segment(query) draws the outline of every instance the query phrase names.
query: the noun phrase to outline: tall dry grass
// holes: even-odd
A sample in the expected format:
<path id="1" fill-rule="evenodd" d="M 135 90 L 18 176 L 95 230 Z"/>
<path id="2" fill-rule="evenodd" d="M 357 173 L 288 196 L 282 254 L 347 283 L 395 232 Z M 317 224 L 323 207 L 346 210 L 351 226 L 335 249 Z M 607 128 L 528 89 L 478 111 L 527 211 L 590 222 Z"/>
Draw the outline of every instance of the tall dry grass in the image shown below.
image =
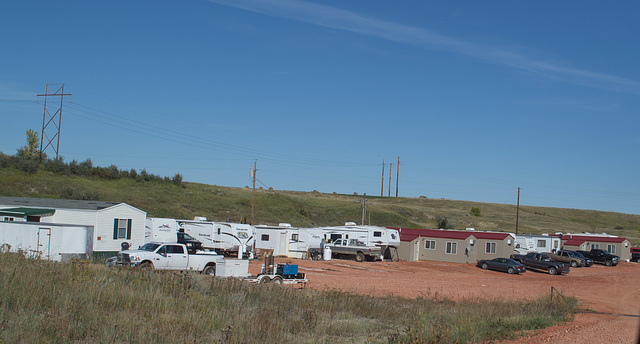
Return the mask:
<path id="1" fill-rule="evenodd" d="M 514 337 L 523 331 L 545 327 L 571 318 L 576 302 L 550 304 L 546 298 L 531 302 L 472 301 L 459 302 L 438 298 L 404 299 L 395 297 L 377 298 L 335 291 L 324 292 L 271 285 L 254 285 L 241 280 L 214 278 L 193 273 L 149 272 L 129 269 L 111 268 L 79 261 L 64 264 L 25 258 L 16 254 L 0 253 L 0 343 L 272 343 L 466 343 Z"/>

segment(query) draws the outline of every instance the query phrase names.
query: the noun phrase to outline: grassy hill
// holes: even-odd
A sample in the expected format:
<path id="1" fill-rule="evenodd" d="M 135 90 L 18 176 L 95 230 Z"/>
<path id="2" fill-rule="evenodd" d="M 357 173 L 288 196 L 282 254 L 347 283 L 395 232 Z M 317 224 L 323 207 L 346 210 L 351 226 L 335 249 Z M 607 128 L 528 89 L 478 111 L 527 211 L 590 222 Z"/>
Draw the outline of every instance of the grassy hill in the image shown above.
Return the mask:
<path id="1" fill-rule="evenodd" d="M 110 179 L 94 176 L 63 175 L 42 170 L 30 174 L 11 167 L 0 168 L 0 196 L 87 199 L 124 202 L 146 211 L 152 217 L 191 218 L 195 216 L 205 216 L 210 219 L 239 222 L 242 218 L 251 219 L 252 190 L 194 183 L 169 183 L 156 180 L 146 181 L 125 178 Z M 516 206 L 512 205 L 423 198 L 396 198 L 367 196 L 368 208 L 365 223 L 375 225 L 396 227 L 437 228 L 437 218 L 446 217 L 456 230 L 471 227 L 481 230 L 515 232 Z M 294 226 L 341 225 L 348 221 L 362 222 L 362 196 L 352 195 L 324 194 L 317 192 L 299 192 L 256 189 L 254 223 L 262 224 L 290 223 Z M 580 233 L 585 232 L 611 234 L 626 237 L 635 245 L 640 245 L 640 215 L 636 215 L 589 210 L 520 206 L 519 233 L 536 234 L 562 232 Z M 480 209 L 480 216 L 471 215 L 471 208 Z"/>

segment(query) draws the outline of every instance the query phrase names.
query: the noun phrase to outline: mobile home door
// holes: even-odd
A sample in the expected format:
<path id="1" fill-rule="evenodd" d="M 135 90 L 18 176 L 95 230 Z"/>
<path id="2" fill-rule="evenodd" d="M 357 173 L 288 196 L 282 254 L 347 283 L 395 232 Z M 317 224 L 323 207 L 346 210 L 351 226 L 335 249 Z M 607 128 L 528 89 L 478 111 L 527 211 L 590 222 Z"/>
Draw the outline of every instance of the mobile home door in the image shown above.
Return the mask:
<path id="1" fill-rule="evenodd" d="M 38 238 L 37 249 L 38 253 L 42 259 L 50 259 L 50 252 L 51 232 L 51 228 L 38 228 Z"/>

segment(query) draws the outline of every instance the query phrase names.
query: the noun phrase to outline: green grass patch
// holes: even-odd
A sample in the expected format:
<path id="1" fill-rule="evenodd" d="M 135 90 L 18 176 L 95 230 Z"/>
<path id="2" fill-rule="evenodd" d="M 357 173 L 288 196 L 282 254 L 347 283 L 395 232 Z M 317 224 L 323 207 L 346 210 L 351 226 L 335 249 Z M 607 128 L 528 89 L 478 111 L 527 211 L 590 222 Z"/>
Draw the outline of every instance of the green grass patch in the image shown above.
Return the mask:
<path id="1" fill-rule="evenodd" d="M 143 343 L 157 342 L 168 343 L 252 343 L 256 342 L 277 343 L 470 343 L 517 337 L 523 331 L 539 329 L 571 319 L 576 308 L 576 299 L 568 298 L 569 302 L 549 303 L 549 298 L 542 298 L 533 302 L 469 301 L 456 302 L 440 298 L 407 299 L 395 297 L 378 298 L 336 291 L 318 291 L 269 285 L 255 285 L 241 280 L 202 276 L 196 273 L 148 272 L 131 269 L 109 268 L 80 261 L 65 263 L 28 259 L 17 254 L 1 253 L 0 258 L 0 343 L 70 343 L 74 342 L 91 343 L 118 342 Z"/>

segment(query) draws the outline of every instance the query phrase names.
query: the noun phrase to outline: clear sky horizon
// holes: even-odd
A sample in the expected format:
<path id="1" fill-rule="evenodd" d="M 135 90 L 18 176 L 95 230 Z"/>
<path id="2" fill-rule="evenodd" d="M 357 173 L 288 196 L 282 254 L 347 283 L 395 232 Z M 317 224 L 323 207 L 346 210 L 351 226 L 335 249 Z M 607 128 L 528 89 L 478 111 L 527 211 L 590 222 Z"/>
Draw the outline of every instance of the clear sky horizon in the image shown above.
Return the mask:
<path id="1" fill-rule="evenodd" d="M 8 1 L 0 5 L 0 73 L 0 152 L 13 155 L 26 141 L 25 131 L 42 127 L 44 85 L 64 83 L 64 99 L 59 153 L 66 161 L 91 159 L 95 165 L 144 170 L 164 177 L 182 173 L 185 181 L 236 187 L 251 186 L 250 169 L 257 160 L 257 186 L 274 189 L 377 196 L 389 193 L 389 163 L 393 163 L 391 195 L 395 195 L 397 158 L 400 162 L 398 196 L 437 198 L 515 204 L 520 186 L 520 205 L 588 209 L 640 214 L 639 150 L 640 60 L 640 4 L 636 1 L 603 2 L 597 1 L 538 2 L 402 1 L 193 0 L 189 1 Z M 50 112 L 60 105 L 47 99 Z"/>

